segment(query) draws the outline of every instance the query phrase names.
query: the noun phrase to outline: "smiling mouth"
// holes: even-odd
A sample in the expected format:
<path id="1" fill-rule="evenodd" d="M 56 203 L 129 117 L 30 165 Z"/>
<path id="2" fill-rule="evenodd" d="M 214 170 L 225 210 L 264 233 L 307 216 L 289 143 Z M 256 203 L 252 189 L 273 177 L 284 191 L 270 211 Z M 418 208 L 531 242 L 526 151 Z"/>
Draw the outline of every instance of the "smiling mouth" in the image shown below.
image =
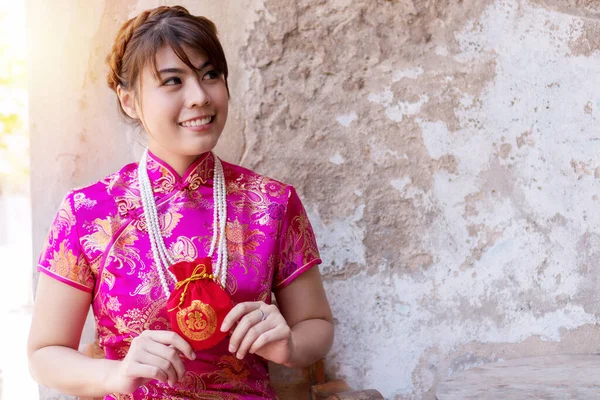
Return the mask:
<path id="1" fill-rule="evenodd" d="M 199 118 L 183 122 L 177 124 L 183 127 L 197 127 L 207 125 L 214 121 L 214 116 L 208 116 L 210 117 Z"/>

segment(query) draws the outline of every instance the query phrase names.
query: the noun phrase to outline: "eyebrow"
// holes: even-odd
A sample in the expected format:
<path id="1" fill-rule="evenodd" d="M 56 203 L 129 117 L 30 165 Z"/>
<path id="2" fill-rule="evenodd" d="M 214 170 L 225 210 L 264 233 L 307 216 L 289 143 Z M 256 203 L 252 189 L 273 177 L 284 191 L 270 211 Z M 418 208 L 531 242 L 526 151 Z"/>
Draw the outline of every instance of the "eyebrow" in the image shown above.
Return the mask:
<path id="1" fill-rule="evenodd" d="M 168 73 L 175 73 L 182 74 L 186 72 L 185 70 L 178 68 L 167 68 L 157 71 L 160 75 Z M 209 61 L 205 61 L 198 69 L 197 67 L 197 71 L 200 71 L 204 69 L 212 63 Z"/>

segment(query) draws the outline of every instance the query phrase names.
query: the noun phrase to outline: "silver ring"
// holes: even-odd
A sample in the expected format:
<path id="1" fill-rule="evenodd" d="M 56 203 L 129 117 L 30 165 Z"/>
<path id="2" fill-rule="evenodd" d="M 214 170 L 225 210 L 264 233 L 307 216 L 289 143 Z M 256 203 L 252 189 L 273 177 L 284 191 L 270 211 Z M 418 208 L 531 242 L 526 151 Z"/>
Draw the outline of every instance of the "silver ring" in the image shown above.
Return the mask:
<path id="1" fill-rule="evenodd" d="M 260 320 L 261 322 L 265 320 L 267 318 L 267 314 L 265 314 L 262 310 L 258 309 L 258 310 L 261 314 L 261 320 Z"/>

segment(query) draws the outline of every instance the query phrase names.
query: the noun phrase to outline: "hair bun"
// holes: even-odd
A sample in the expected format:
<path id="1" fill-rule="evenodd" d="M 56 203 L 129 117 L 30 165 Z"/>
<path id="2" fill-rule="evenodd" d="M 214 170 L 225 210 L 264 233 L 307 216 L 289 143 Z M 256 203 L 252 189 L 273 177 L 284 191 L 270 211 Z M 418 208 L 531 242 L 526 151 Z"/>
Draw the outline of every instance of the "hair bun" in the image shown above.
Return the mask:
<path id="1" fill-rule="evenodd" d="M 116 91 L 118 85 L 122 85 L 121 72 L 124 57 L 127 46 L 137 29 L 149 20 L 156 16 L 160 16 L 165 13 L 169 13 L 175 15 L 190 15 L 188 10 L 181 6 L 161 6 L 150 10 L 144 11 L 137 16 L 129 20 L 122 26 L 118 32 L 112 47 L 111 51 L 108 55 L 106 60 L 110 70 L 107 79 L 107 84 L 112 90 Z"/>

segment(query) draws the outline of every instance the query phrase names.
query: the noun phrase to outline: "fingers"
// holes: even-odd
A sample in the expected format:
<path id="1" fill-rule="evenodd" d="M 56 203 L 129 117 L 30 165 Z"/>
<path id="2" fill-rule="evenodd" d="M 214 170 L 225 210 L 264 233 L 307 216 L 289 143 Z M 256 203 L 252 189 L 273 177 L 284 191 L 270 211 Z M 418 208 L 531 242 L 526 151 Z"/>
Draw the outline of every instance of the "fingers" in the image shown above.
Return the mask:
<path id="1" fill-rule="evenodd" d="M 249 352 L 253 353 L 257 351 L 267 344 L 279 341 L 289 340 L 291 334 L 291 330 L 286 321 L 275 305 L 268 305 L 263 302 L 245 302 L 237 305 L 232 309 L 226 317 L 220 330 L 225 331 L 230 330 L 238 320 L 237 325 L 233 331 L 230 338 L 229 351 L 236 354 L 237 359 L 243 359 Z"/>
<path id="2" fill-rule="evenodd" d="M 249 328 L 245 334 L 242 338 L 241 342 L 238 347 L 236 357 L 240 359 L 244 358 L 248 352 L 248 351 L 256 339 L 272 330 L 274 327 L 271 321 L 266 320 L 257 324 Z M 237 330 L 239 328 L 239 324 Z"/>
<path id="3" fill-rule="evenodd" d="M 164 379 L 154 378 L 167 382 L 172 388 L 179 380 L 178 375 L 172 363 L 168 360 L 159 356 L 153 354 L 149 352 L 144 352 L 139 354 L 136 358 L 138 365 L 145 365 L 152 368 L 148 369 L 148 372 L 160 376 Z M 154 370 L 158 368 L 158 371 Z"/>
<path id="4" fill-rule="evenodd" d="M 140 363 L 135 363 L 137 364 L 132 365 L 130 370 L 128 372 L 129 376 L 134 378 L 154 379 L 163 382 L 168 382 L 168 375 L 164 371 L 157 367 L 152 365 Z"/>
<path id="5" fill-rule="evenodd" d="M 173 347 L 168 347 L 156 342 L 149 342 L 147 348 L 147 353 L 160 359 L 160 364 L 152 364 L 158 366 L 166 372 L 169 377 L 169 384 L 173 385 L 174 383 L 182 380 L 185 374 L 185 367 L 179 355 L 180 353 Z M 167 370 L 164 369 L 166 366 Z"/>
<path id="6" fill-rule="evenodd" d="M 182 380 L 185 375 L 185 367 L 180 355 L 183 354 L 191 359 L 195 359 L 195 353 L 189 344 L 180 336 L 174 332 L 166 331 L 156 331 L 146 330 L 132 341 L 131 346 L 125 359 L 126 375 L 130 378 L 137 378 L 156 379 L 169 384 L 171 386 L 175 386 L 177 382 Z"/>
<path id="7" fill-rule="evenodd" d="M 253 311 L 258 309 L 266 303 L 262 302 L 244 302 L 236 305 L 228 314 L 225 318 L 222 324 L 221 329 L 222 332 L 228 331 L 237 321 L 245 315 Z"/>
<path id="8" fill-rule="evenodd" d="M 257 324 L 261 323 L 262 315 L 259 309 L 255 309 L 255 310 L 243 316 L 238 324 L 235 328 L 230 338 L 229 351 L 233 353 L 237 351 L 242 341 L 245 337 L 250 332 L 257 337 L 262 332 L 258 333 L 257 328 Z M 260 325 L 263 325 L 263 330 L 269 329 L 265 326 L 267 321 L 263 321 Z"/>
<path id="9" fill-rule="evenodd" d="M 149 338 L 156 342 L 160 343 L 166 346 L 172 346 L 187 357 L 188 359 L 193 360 L 196 358 L 195 352 L 189 343 L 179 335 L 177 333 L 170 331 L 160 331 L 146 330 L 139 336 L 144 336 Z"/>
<path id="10" fill-rule="evenodd" d="M 279 325 L 273 329 L 267 331 L 262 333 L 251 345 L 249 349 L 249 353 L 253 354 L 264 346 L 270 343 L 282 340 L 288 340 L 291 334 L 291 330 L 287 324 L 283 325 Z"/>

